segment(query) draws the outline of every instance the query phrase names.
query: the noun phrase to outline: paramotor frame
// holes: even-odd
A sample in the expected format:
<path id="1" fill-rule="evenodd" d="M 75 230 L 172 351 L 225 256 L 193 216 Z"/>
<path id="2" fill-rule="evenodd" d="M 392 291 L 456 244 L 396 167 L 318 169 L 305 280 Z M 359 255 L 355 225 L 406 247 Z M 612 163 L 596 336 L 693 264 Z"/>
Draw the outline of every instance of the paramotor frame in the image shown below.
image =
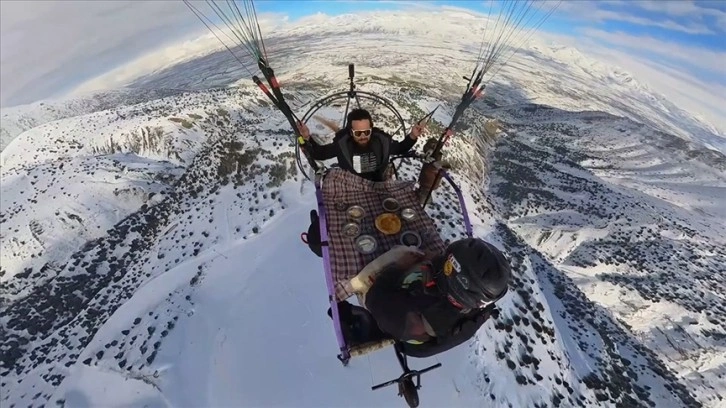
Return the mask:
<path id="1" fill-rule="evenodd" d="M 348 101 L 344 115 L 344 121 L 349 111 L 349 105 L 351 98 L 348 90 L 328 95 L 314 103 L 308 110 L 301 119 L 306 124 L 318 111 L 324 107 L 329 106 L 338 101 L 345 99 Z M 396 116 L 396 121 L 400 123 L 400 127 L 397 129 L 403 129 L 404 135 L 406 132 L 406 122 L 390 101 L 379 95 L 370 92 L 362 91 L 357 91 L 355 96 L 357 105 L 360 109 L 364 106 L 360 104 L 358 97 L 362 99 L 372 101 L 380 104 Z"/>
<path id="2" fill-rule="evenodd" d="M 400 132 L 406 136 L 406 122 L 390 100 L 377 94 L 370 92 L 356 90 L 356 84 L 354 83 L 355 73 L 354 64 L 349 64 L 349 90 L 330 94 L 318 100 L 310 106 L 301 119 L 303 123 L 307 124 L 310 119 L 321 109 L 332 105 L 339 101 L 346 100 L 346 106 L 343 115 L 343 128 L 347 126 L 347 116 L 350 110 L 351 101 L 354 100 L 357 108 L 362 108 L 361 99 L 374 102 L 373 104 L 382 106 L 395 116 L 395 120 L 401 125 L 395 131 L 389 134 L 394 137 Z M 300 146 L 296 143 L 296 161 L 300 170 L 309 181 L 310 178 L 304 169 L 300 154 Z"/>

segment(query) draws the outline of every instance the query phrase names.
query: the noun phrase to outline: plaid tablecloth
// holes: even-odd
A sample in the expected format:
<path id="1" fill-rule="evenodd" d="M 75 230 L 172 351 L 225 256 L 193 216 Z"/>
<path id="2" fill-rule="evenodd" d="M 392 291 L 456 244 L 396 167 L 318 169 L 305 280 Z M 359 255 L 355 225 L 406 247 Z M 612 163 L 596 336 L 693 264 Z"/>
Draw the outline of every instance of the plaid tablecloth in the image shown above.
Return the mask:
<path id="1" fill-rule="evenodd" d="M 401 234 L 406 231 L 415 231 L 422 239 L 421 250 L 442 254 L 445 250 L 445 244 L 438 234 L 434 223 L 421 207 L 415 193 L 413 181 L 390 180 L 383 182 L 374 182 L 366 180 L 339 168 L 331 168 L 322 180 L 322 194 L 327 216 L 330 263 L 338 301 L 346 299 L 353 295 L 345 291 L 344 284 L 362 270 L 365 265 L 394 246 L 400 244 Z M 397 213 L 400 217 L 400 209 L 413 208 L 416 212 L 416 218 L 410 221 L 402 220 L 402 227 L 399 233 L 392 235 L 385 235 L 375 228 L 375 218 L 384 212 L 382 201 L 389 197 L 396 199 L 401 207 Z M 346 210 L 353 205 L 360 205 L 365 211 L 365 216 L 360 222 L 361 230 L 360 235 L 366 234 L 374 236 L 378 244 L 374 253 L 363 255 L 355 248 L 355 239 L 344 235 L 342 229 L 350 220 Z"/>

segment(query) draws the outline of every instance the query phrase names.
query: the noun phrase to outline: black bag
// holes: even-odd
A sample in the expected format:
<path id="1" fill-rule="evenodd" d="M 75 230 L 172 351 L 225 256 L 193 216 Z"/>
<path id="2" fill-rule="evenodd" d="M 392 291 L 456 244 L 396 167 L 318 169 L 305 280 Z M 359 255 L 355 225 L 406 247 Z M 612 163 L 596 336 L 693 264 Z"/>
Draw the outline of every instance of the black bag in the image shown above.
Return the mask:
<path id="1" fill-rule="evenodd" d="M 364 344 L 370 342 L 377 342 L 392 338 L 381 330 L 370 312 L 361 306 L 353 305 L 344 300 L 344 301 L 337 302 L 340 321 L 341 330 L 345 340 L 348 345 L 353 346 Z M 332 319 L 332 310 L 328 307 L 327 315 Z"/>
<path id="2" fill-rule="evenodd" d="M 322 258 L 322 250 L 320 233 L 320 229 L 319 218 L 316 210 L 311 210 L 310 215 L 311 223 L 309 227 L 306 235 L 307 243 L 312 252 L 316 254 L 317 256 Z"/>

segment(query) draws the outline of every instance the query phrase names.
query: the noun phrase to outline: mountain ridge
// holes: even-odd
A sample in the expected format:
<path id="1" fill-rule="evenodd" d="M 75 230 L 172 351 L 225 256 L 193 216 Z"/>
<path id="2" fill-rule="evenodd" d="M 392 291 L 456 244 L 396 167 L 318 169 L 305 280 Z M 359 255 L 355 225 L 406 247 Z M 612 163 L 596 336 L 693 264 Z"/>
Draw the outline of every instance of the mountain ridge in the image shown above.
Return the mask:
<path id="1" fill-rule="evenodd" d="M 104 405 L 103 386 L 118 391 L 116 403 L 130 405 L 232 405 L 241 403 L 314 406 L 399 404 L 395 393 L 369 391 L 372 374 L 399 376 L 391 354 L 383 351 L 343 369 L 335 358 L 335 339 L 330 322 L 321 263 L 297 237 L 308 228 L 308 212 L 316 206 L 312 186 L 296 167 L 289 123 L 250 82 L 237 83 L 243 72 L 226 52 L 214 52 L 143 76 L 128 85 L 137 96 L 70 113 L 20 134 L 2 150 L 2 186 L 0 298 L 5 309 L 0 319 L 0 372 L 4 404 Z M 723 240 L 726 169 L 723 153 L 705 147 L 718 135 L 691 132 L 701 126 L 661 105 L 651 105 L 652 95 L 617 74 L 619 85 L 603 71 L 594 72 L 550 57 L 545 51 L 525 53 L 530 63 L 504 68 L 487 87 L 485 96 L 470 107 L 443 153 L 463 193 L 476 235 L 502 247 L 514 266 L 513 291 L 499 304 L 499 312 L 468 344 L 438 357 L 445 366 L 423 379 L 422 402 L 435 406 L 479 405 L 524 406 L 720 406 L 726 386 L 725 312 Z M 417 53 L 428 45 L 405 38 L 385 46 L 403 56 L 385 61 L 367 58 L 368 50 L 323 34 L 304 54 L 293 36 L 277 36 L 279 74 L 284 92 L 296 111 L 303 111 L 332 89 L 347 90 L 346 64 L 356 62 L 358 88 L 387 97 L 408 124 L 439 105 L 427 137 L 436 137 L 450 120 L 462 85 L 456 78 L 471 65 L 454 45 L 431 58 Z M 444 184 L 427 208 L 445 241 L 465 236 L 456 194 Z M 393 131 L 399 122 L 384 106 L 366 101 L 377 122 Z M 416 180 L 420 167 L 416 161 L 403 161 L 398 168 L 401 177 Z M 341 119 L 345 104 L 318 110 L 324 118 Z M 188 89 L 157 97 L 144 89 Z M 313 117 L 309 128 L 325 137 L 325 127 Z M 361 36 L 358 42 L 380 52 L 380 45 Z"/>
<path id="2" fill-rule="evenodd" d="M 11 302 L 2 321 L 3 334 L 9 340 L 2 349 L 4 388 L 14 379 L 26 378 L 21 389 L 44 389 L 37 398 L 49 401 L 78 376 L 66 376 L 60 367 L 112 367 L 130 378 L 148 379 L 165 398 L 173 397 L 174 384 L 161 383 L 165 370 L 155 362 L 158 355 L 169 357 L 164 345 L 179 342 L 173 328 L 193 317 L 194 293 L 202 289 L 216 261 L 244 254 L 228 252 L 254 237 L 262 237 L 275 216 L 299 207 L 301 175 L 295 170 L 290 148 L 278 129 L 285 121 L 270 108 L 255 107 L 256 98 L 239 98 L 239 90 L 217 90 L 175 103 L 184 112 L 195 112 L 213 100 L 218 108 L 205 110 L 189 129 L 176 122 L 172 136 L 200 138 L 194 156 L 188 155 L 165 188 L 146 198 L 144 204 L 110 229 L 105 236 L 84 245 L 58 269 L 43 272 L 57 275 L 49 280 L 36 276 L 37 272 L 12 272 L 3 278 L 3 298 Z M 567 137 L 568 129 L 582 129 L 571 119 L 624 121 L 607 115 L 586 112 L 554 114 L 555 109 L 529 104 L 487 112 L 480 105 L 468 114 L 472 124 L 447 146 L 447 156 L 455 165 L 454 177 L 463 186 L 477 235 L 488 236 L 504 245 L 518 272 L 513 295 L 501 307 L 500 316 L 476 337 L 474 355 L 490 356 L 492 341 L 498 353 L 472 363 L 511 377 L 511 384 L 519 384 L 518 400 L 494 384 L 492 375 L 457 380 L 470 397 L 522 403 L 580 405 L 588 403 L 627 404 L 637 401 L 679 401 L 685 406 L 697 406 L 716 397 L 712 394 L 698 403 L 683 384 L 654 355 L 622 331 L 616 343 L 633 351 L 629 357 L 613 354 L 617 347 L 610 345 L 609 358 L 593 361 L 598 370 L 588 376 L 567 354 L 583 346 L 564 343 L 560 349 L 533 327 L 555 333 L 596 333 L 600 342 L 622 329 L 614 320 L 603 324 L 582 317 L 603 312 L 582 312 L 596 307 L 567 277 L 514 231 L 499 222 L 512 223 L 501 207 L 507 196 L 496 191 L 502 177 L 521 185 L 521 175 L 508 177 L 506 167 L 527 157 L 557 164 L 555 158 L 525 149 L 519 140 L 530 136 L 510 118 L 517 115 L 529 126 L 538 126 L 537 113 L 547 112 L 555 130 L 550 137 Z M 449 240 L 464 236 L 452 191 L 436 193 L 431 207 L 442 236 Z M 186 271 L 159 300 L 135 300 L 144 287 L 177 269 Z M 106 344 L 99 344 L 93 337 L 111 321 L 128 321 Z M 497 139 L 480 139 L 484 122 L 493 116 L 502 123 Z M 8 299 L 10 284 L 24 280 L 36 293 Z M 148 317 L 117 315 L 137 302 L 151 305 Z M 543 321 L 538 304 L 531 299 L 533 290 L 539 294 L 539 303 L 551 317 L 562 306 L 567 317 Z M 529 164 L 523 169 L 544 169 L 550 178 L 564 168 Z M 574 160 L 594 160 L 568 148 L 558 153 Z M 415 163 L 403 163 L 399 170 L 404 177 L 415 177 Z M 501 161 L 510 144 L 517 143 L 518 159 Z M 101 158 L 110 152 L 87 151 L 66 153 Z M 407 111 L 418 104 L 399 94 L 405 104 L 398 107 Z M 549 185 L 566 193 L 572 189 L 568 183 Z M 487 183 L 493 184 L 486 199 L 480 188 Z M 304 187 L 303 202 L 311 203 L 310 190 Z M 519 348 L 525 352 L 514 360 L 511 353 Z M 607 343 L 594 343 L 584 350 L 594 350 Z M 58 173 L 80 171 L 69 165 Z M 262 128 L 262 117 L 275 118 Z M 172 117 L 182 116 L 168 109 L 161 109 Z M 566 364 L 547 354 L 557 352 Z M 132 158 L 144 151 L 121 153 Z M 551 392 L 542 395 L 542 381 Z M 149 155 L 145 160 L 167 160 Z M 589 171 L 580 167 L 581 179 Z M 41 153 L 44 146 L 31 144 Z M 28 346 L 43 353 L 45 360 Z M 566 379 L 553 373 L 568 373 Z"/>

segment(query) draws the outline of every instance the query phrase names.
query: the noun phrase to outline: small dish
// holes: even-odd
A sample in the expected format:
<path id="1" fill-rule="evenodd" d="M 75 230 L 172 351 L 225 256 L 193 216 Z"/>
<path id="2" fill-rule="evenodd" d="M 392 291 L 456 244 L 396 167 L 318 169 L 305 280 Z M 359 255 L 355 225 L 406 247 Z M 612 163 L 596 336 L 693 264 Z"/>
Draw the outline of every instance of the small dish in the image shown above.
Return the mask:
<path id="1" fill-rule="evenodd" d="M 405 246 L 412 246 L 418 248 L 420 248 L 422 241 L 420 236 L 416 232 L 412 231 L 404 231 L 401 236 L 400 243 Z"/>
<path id="2" fill-rule="evenodd" d="M 350 223 L 345 224 L 342 229 L 343 234 L 348 237 L 355 237 L 359 235 L 361 231 L 360 225 L 359 224 L 354 222 L 350 222 Z"/>
<path id="3" fill-rule="evenodd" d="M 365 211 L 362 206 L 354 205 L 347 208 L 346 212 L 348 216 L 348 217 L 354 220 L 358 220 L 362 219 L 365 215 Z"/>
<path id="4" fill-rule="evenodd" d="M 355 246 L 358 251 L 363 254 L 370 254 L 376 251 L 377 245 L 377 241 L 373 236 L 369 235 L 360 235 L 355 241 Z"/>
<path id="5" fill-rule="evenodd" d="M 401 217 L 406 221 L 411 221 L 416 218 L 416 213 L 414 209 L 412 208 L 404 208 L 401 212 Z"/>
<path id="6" fill-rule="evenodd" d="M 400 208 L 399 202 L 396 199 L 392 198 L 386 198 L 382 203 L 384 210 L 388 212 L 395 212 L 399 210 Z"/>

